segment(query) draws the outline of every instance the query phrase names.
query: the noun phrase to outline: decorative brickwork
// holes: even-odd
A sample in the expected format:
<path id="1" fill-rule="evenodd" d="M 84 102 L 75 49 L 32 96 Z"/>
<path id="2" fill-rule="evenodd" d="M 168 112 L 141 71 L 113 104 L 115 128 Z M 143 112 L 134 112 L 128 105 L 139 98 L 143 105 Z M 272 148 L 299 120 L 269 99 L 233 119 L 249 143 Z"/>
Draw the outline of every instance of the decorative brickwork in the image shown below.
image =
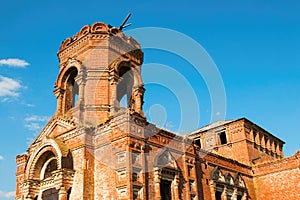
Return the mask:
<path id="1" fill-rule="evenodd" d="M 248 120 L 243 118 L 236 120 L 216 122 L 184 136 L 178 135 L 158 128 L 147 121 L 142 110 L 144 90 L 141 74 L 141 67 L 143 60 L 143 54 L 138 43 L 132 38 L 124 35 L 120 29 L 111 27 L 98 21 L 91 26 L 86 25 L 74 36 L 63 41 L 58 54 L 60 65 L 54 93 L 57 99 L 57 109 L 52 118 L 30 146 L 24 155 L 17 156 L 16 191 L 16 200 L 51 200 L 55 199 L 64 200 L 129 200 L 194 200 L 198 199 L 211 200 L 228 200 L 300 199 L 299 193 L 300 189 L 299 152 L 290 158 L 283 158 L 282 149 L 284 142 Z M 126 103 L 125 107 L 121 105 L 122 98 Z"/>

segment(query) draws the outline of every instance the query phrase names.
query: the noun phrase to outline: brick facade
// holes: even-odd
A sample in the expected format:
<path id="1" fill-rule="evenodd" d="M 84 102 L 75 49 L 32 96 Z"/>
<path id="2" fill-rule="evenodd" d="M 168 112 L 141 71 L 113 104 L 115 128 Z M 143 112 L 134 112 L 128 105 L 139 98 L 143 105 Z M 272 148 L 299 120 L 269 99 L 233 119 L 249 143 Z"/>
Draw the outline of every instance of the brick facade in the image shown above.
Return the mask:
<path id="1" fill-rule="evenodd" d="M 284 142 L 245 118 L 234 120 L 216 122 L 186 135 L 181 136 L 159 128 L 147 121 L 142 110 L 144 89 L 141 74 L 143 55 L 139 44 L 132 38 L 125 35 L 118 29 L 97 21 L 92 26 L 86 25 L 74 36 L 65 40 L 62 44 L 58 53 L 60 66 L 54 92 L 57 99 L 57 108 L 55 113 L 25 154 L 17 156 L 16 191 L 16 200 L 33 200 L 42 199 L 77 200 L 81 199 L 92 200 L 125 200 L 129 199 L 142 200 L 185 200 L 252 199 L 300 199 L 299 194 L 300 189 L 299 152 L 291 157 L 284 159 L 282 149 Z M 127 105 L 123 108 L 120 103 L 124 97 Z"/>

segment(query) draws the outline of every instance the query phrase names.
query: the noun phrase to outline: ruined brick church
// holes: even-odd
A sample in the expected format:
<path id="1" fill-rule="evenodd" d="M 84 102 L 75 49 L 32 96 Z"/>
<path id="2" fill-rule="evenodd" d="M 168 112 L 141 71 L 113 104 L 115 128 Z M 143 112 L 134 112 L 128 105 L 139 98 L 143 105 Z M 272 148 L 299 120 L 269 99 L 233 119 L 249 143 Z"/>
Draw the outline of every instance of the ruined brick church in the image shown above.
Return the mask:
<path id="1" fill-rule="evenodd" d="M 300 152 L 285 159 L 282 150 L 284 142 L 259 126 L 244 118 L 233 120 L 218 121 L 182 136 L 159 128 L 147 121 L 142 109 L 144 91 L 141 70 L 143 59 L 143 53 L 139 44 L 136 40 L 124 34 L 121 29 L 98 22 L 91 25 L 86 25 L 74 36 L 63 41 L 58 52 L 58 56 L 60 64 L 54 92 L 57 100 L 56 112 L 29 148 L 25 154 L 17 156 L 16 189 L 15 200 L 178 200 L 263 200 L 300 199 Z M 122 107 L 120 101 L 125 98 L 127 107 Z"/>

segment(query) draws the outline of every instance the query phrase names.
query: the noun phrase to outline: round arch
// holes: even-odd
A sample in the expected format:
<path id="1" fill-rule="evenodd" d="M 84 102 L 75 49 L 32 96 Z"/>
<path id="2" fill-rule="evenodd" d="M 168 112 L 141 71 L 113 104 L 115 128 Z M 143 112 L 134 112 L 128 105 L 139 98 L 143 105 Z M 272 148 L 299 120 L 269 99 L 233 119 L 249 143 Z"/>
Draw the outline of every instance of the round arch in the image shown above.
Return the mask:
<path id="1" fill-rule="evenodd" d="M 62 167 L 62 153 L 58 144 L 52 139 L 46 139 L 41 146 L 34 151 L 30 157 L 26 168 L 26 173 L 27 179 L 39 179 L 42 168 L 42 166 L 40 166 L 44 164 L 44 159 L 55 157 L 57 161 L 57 169 L 61 169 Z M 37 174 L 36 169 L 40 169 L 39 170 Z"/>
<path id="2" fill-rule="evenodd" d="M 143 83 L 140 70 L 140 66 L 137 66 L 133 64 L 130 60 L 127 60 L 123 58 L 120 58 L 113 62 L 110 67 L 111 68 L 110 70 L 114 71 L 117 75 L 121 77 L 127 72 L 130 70 L 132 72 L 133 76 L 133 87 L 138 87 L 142 85 L 143 85 Z M 121 70 L 125 68 L 129 70 L 126 71 L 126 69 L 124 74 L 124 71 L 122 72 L 123 71 Z"/>
<path id="3" fill-rule="evenodd" d="M 77 72 L 80 72 L 81 66 L 81 62 L 78 61 L 74 59 L 69 59 L 66 63 L 62 68 L 60 71 L 59 76 L 58 74 L 57 80 L 55 84 L 56 89 L 57 88 L 61 88 L 64 82 L 64 80 L 63 82 L 65 75 L 66 77 L 67 72 L 70 71 L 71 68 L 76 68 Z"/>

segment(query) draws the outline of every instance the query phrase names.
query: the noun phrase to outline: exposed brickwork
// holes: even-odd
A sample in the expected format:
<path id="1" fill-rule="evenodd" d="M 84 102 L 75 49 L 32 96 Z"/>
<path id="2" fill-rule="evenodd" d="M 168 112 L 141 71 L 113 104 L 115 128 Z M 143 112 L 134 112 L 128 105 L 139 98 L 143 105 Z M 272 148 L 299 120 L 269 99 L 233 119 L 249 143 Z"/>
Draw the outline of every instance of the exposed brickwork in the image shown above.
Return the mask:
<path id="1" fill-rule="evenodd" d="M 58 53 L 60 64 L 59 74 L 55 86 L 54 93 L 57 99 L 57 111 L 24 155 L 17 156 L 16 191 L 16 199 L 35 200 L 33 199 L 86 200 L 159 200 L 163 199 L 182 200 L 191 200 L 202 199 L 206 200 L 231 199 L 253 200 L 268 199 L 299 199 L 300 183 L 299 161 L 300 153 L 288 158 L 283 158 L 282 146 L 284 142 L 248 120 L 243 118 L 237 120 L 216 122 L 193 132 L 184 137 L 158 128 L 146 121 L 142 109 L 144 89 L 141 74 L 141 65 L 143 61 L 143 54 L 138 43 L 132 38 L 126 36 L 118 29 L 109 27 L 103 23 L 98 22 L 90 26 L 84 26 L 79 33 L 63 42 Z M 128 108 L 120 108 L 120 99 L 127 94 Z"/>
<path id="2" fill-rule="evenodd" d="M 289 157 L 282 160 L 263 164 L 259 165 L 254 168 L 255 174 L 254 183 L 255 181 L 255 188 L 257 192 L 257 200 L 268 199 L 300 199 L 300 150 L 293 156 Z"/>

